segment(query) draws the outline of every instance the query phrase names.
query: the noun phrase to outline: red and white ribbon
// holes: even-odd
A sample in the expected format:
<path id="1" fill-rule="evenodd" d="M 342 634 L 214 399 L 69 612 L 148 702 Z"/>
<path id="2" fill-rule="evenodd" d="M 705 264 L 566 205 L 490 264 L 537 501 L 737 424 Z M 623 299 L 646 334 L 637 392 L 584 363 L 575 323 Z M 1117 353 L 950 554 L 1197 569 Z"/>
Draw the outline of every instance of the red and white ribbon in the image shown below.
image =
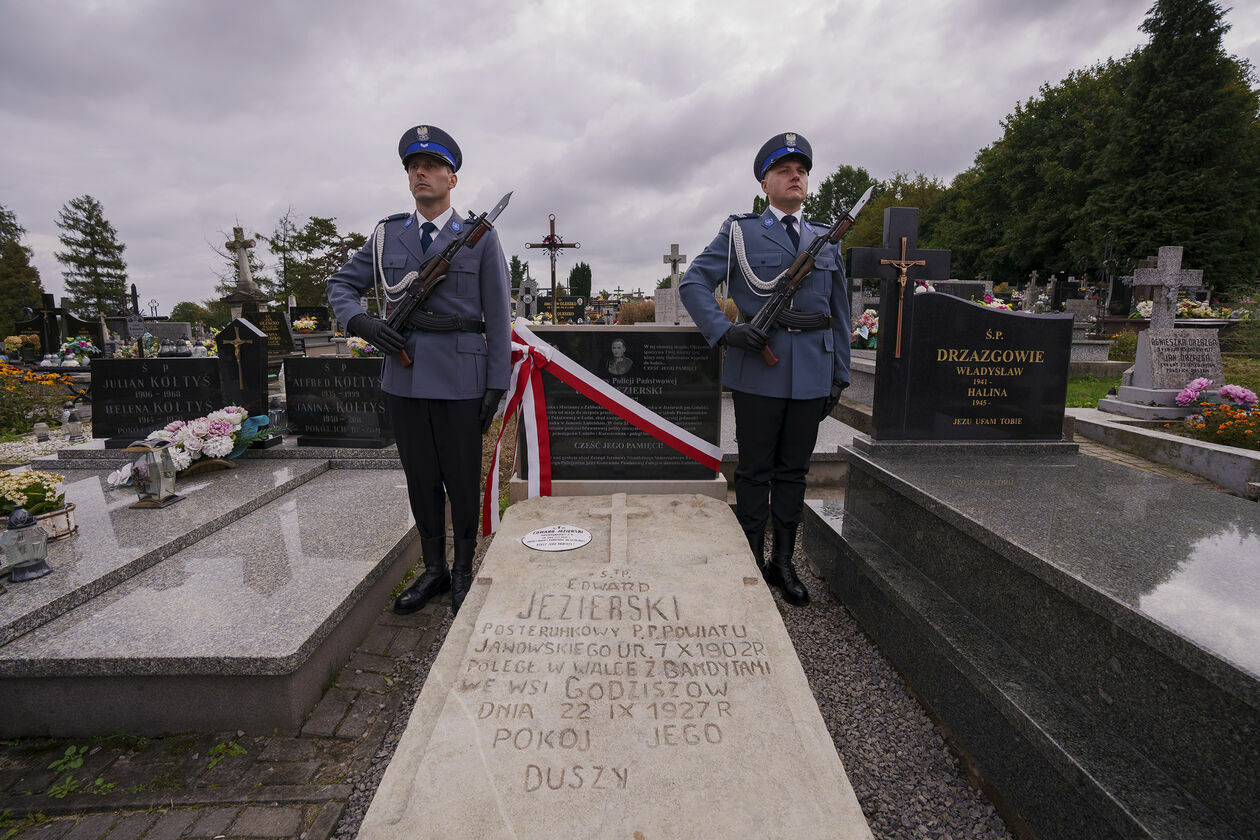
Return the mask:
<path id="1" fill-rule="evenodd" d="M 483 499 L 482 524 L 483 536 L 493 533 L 499 525 L 498 498 L 499 494 L 498 463 L 505 421 L 519 409 L 525 434 L 529 498 L 551 495 L 550 451 L 545 402 L 541 373 L 546 371 L 625 421 L 699 463 L 715 471 L 720 469 L 722 452 L 719 446 L 708 442 L 663 417 L 592 374 L 576 362 L 534 334 L 527 326 L 529 322 L 522 318 L 514 323 L 512 333 L 512 369 L 504 417 L 487 478 Z"/>

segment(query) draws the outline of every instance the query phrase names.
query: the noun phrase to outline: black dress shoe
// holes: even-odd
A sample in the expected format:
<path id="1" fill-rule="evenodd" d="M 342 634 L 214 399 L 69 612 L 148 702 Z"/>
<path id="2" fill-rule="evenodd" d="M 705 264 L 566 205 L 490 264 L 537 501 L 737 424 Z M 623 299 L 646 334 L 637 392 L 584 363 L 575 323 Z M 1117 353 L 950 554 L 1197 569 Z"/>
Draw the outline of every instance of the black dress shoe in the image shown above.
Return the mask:
<path id="1" fill-rule="evenodd" d="M 470 589 L 472 580 L 472 560 L 475 553 L 477 543 L 476 539 L 455 539 L 454 544 L 454 553 L 451 572 L 452 589 L 451 600 L 453 614 L 457 614 Z"/>
<path id="2" fill-rule="evenodd" d="M 790 558 L 772 557 L 763 570 L 763 575 L 768 585 L 779 588 L 786 602 L 794 606 L 804 606 L 810 602 L 808 591 L 797 575 L 792 562 Z"/>
<path id="3" fill-rule="evenodd" d="M 399 614 L 409 614 L 421 610 L 429 601 L 451 589 L 451 577 L 447 572 L 443 564 L 439 569 L 436 565 L 427 568 L 394 602 L 394 611 Z"/>

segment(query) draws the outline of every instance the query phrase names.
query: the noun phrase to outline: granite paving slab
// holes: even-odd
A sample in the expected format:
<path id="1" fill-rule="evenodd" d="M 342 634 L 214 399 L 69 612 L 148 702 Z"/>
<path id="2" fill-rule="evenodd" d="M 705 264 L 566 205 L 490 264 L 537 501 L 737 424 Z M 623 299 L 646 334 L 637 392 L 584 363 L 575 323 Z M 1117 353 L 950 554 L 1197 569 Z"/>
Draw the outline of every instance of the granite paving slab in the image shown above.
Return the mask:
<path id="1" fill-rule="evenodd" d="M 199 474 L 179 481 L 176 490 L 185 499 L 162 509 L 130 509 L 137 496 L 130 488 L 110 489 L 103 471 L 63 470 L 65 498 L 76 505 L 77 534 L 49 544 L 48 561 L 53 573 L 33 581 L 8 585 L 8 592 L 0 602 L 0 645 L 11 640 L 91 599 L 328 470 L 327 461 L 238 461 L 235 469 Z"/>
<path id="2" fill-rule="evenodd" d="M 244 464 L 239 479 L 213 485 L 237 501 L 249 493 L 256 499 L 259 479 L 284 487 L 284 475 L 313 473 L 306 482 L 251 512 L 233 508 L 240 518 L 200 540 L 169 553 L 155 565 L 0 648 L 0 676 L 22 676 L 200 674 L 285 674 L 301 663 L 407 544 L 412 523 L 401 471 L 315 469 L 315 463 L 291 462 L 281 469 L 266 461 Z M 190 504 L 191 500 L 161 511 L 129 511 L 134 514 L 174 513 L 181 507 L 206 519 L 214 512 L 214 504 Z"/>
<path id="3" fill-rule="evenodd" d="M 1025 569 L 1251 705 L 1260 706 L 1260 574 L 1260 522 L 1254 502 L 1167 480 L 1157 475 L 1081 455 L 1048 455 L 1038 459 L 1038 470 L 1029 470 L 1027 458 L 1015 455 L 922 454 L 903 458 L 867 456 L 880 478 L 962 532 L 1011 558 Z M 896 510 L 863 510 L 864 521 L 889 522 Z M 1071 522 L 1091 523 L 1090 527 L 1064 527 Z M 1109 518 L 1115 527 L 1096 527 Z"/>

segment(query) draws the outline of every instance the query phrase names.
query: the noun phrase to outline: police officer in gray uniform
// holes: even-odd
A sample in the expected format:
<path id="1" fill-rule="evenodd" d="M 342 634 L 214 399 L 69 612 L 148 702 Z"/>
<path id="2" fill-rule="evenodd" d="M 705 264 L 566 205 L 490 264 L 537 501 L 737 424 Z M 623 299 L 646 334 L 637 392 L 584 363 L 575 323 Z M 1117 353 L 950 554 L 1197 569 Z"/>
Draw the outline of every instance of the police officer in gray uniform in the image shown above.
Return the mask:
<path id="1" fill-rule="evenodd" d="M 756 154 L 753 170 L 770 205 L 762 214 L 734 215 L 724 222 L 717 236 L 687 270 L 679 286 L 680 297 L 710 346 L 726 345 L 722 383 L 733 392 L 739 458 L 735 473 L 737 516 L 768 585 L 779 588 L 788 604 L 806 605 L 809 597 L 792 564 L 793 548 L 803 506 L 806 476 L 820 421 L 829 414 L 849 380 L 849 304 L 846 280 L 837 245 L 829 245 L 820 252 L 812 272 L 794 296 L 792 307 L 769 336 L 748 322 L 767 300 L 776 279 L 817 236 L 826 234 L 827 225 L 815 226 L 801 217 L 812 161 L 812 148 L 803 136 L 790 132 L 773 136 Z M 724 282 L 742 317 L 732 325 L 713 294 Z M 770 560 L 764 558 L 766 520 L 773 519 L 773 548 Z M 759 353 L 768 342 L 779 363 L 769 367 Z"/>
<path id="2" fill-rule="evenodd" d="M 328 298 L 337 317 L 354 334 L 387 353 L 381 381 L 420 538 L 425 571 L 395 601 L 395 611 L 406 614 L 421 609 L 430 599 L 450 590 L 453 610 L 457 612 L 471 585 L 471 563 L 476 548 L 482 436 L 489 427 L 509 379 L 509 309 L 507 264 L 495 230 L 488 231 L 475 246 L 461 250 L 431 297 L 403 335 L 366 311 L 359 301 L 379 278 L 391 303 L 400 299 L 425 262 L 437 255 L 470 224 L 451 206 L 450 191 L 455 187 L 463 156 L 453 138 L 439 128 L 420 125 L 406 131 L 397 147 L 417 210 L 387 217 L 378 224 L 371 239 L 328 282 Z M 445 565 L 445 501 L 449 493 L 454 541 L 452 570 Z M 405 368 L 395 355 L 404 348 L 414 363 Z"/>

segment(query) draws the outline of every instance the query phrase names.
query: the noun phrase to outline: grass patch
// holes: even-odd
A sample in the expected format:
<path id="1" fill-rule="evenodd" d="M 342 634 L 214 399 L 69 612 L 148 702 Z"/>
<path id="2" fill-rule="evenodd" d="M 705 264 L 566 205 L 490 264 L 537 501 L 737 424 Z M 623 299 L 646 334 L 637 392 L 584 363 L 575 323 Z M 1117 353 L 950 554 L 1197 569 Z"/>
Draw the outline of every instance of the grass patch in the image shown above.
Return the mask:
<path id="1" fill-rule="evenodd" d="M 1225 379 L 1225 383 L 1214 383 L 1218 385 L 1227 383 L 1243 386 L 1256 393 L 1260 394 L 1260 357 L 1241 355 L 1227 355 L 1222 358 Z"/>
<path id="2" fill-rule="evenodd" d="M 1072 378 L 1068 380 L 1066 407 L 1075 407 L 1096 408 L 1100 398 L 1105 396 L 1112 387 L 1118 387 L 1120 383 L 1120 376 L 1102 378 L 1098 377 L 1084 377 Z"/>

